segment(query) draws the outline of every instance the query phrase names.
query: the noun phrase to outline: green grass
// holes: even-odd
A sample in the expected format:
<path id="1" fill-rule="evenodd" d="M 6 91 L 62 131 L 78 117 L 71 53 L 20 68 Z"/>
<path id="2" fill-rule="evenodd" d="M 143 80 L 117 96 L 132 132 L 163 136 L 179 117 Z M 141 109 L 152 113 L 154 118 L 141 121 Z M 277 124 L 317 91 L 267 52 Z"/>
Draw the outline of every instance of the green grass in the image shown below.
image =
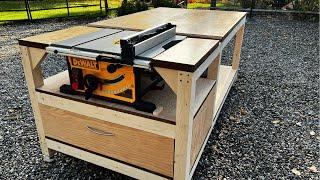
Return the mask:
<path id="1" fill-rule="evenodd" d="M 210 8 L 210 3 L 199 3 L 195 2 L 197 3 L 188 3 L 188 4 L 187 8 L 190 9 L 205 8 Z"/>
<path id="2" fill-rule="evenodd" d="M 66 0 L 44 0 L 40 1 L 29 1 L 30 6 L 31 10 L 43 9 L 58 8 L 66 7 Z M 25 10 L 25 5 L 24 1 L 0 1 L 0 11 L 13 10 Z M 92 5 L 99 5 L 101 1 L 97 0 L 79 0 L 73 1 L 75 0 L 69 0 L 69 7 L 79 6 Z M 121 0 L 108 0 L 108 4 L 110 8 L 115 6 L 117 7 L 121 5 Z M 104 8 L 104 0 L 102 0 L 102 5 Z"/>
<path id="3" fill-rule="evenodd" d="M 84 15 L 88 15 L 101 14 L 100 7 L 98 6 L 78 7 L 74 7 L 75 6 L 93 4 L 99 5 L 99 1 L 84 1 L 87 3 L 81 2 L 73 2 L 71 1 L 69 5 L 71 7 L 73 6 L 74 8 L 69 8 L 70 16 Z M 68 16 L 66 7 L 65 9 L 56 9 L 46 10 L 32 11 L 32 18 L 35 19 L 53 18 L 58 17 L 63 17 Z M 26 11 L 7 11 L 5 12 L 0 12 L 0 21 L 15 20 L 20 20 L 27 19 Z M 65 7 L 65 0 L 61 1 L 62 0 L 50 0 L 51 3 L 44 3 L 49 0 L 43 0 L 42 4 L 38 3 L 37 6 L 30 4 L 31 9 L 44 9 Z M 22 3 L 19 4 L 15 1 L 5 1 L 5 7 L 3 1 L 0 1 L 0 10 L 11 9 L 19 10 L 24 10 L 24 7 L 18 6 Z M 121 0 L 108 0 L 108 6 L 110 9 L 119 7 L 121 4 Z M 105 15 L 104 3 L 103 2 L 102 7 L 103 7 L 102 11 Z"/>
<path id="4" fill-rule="evenodd" d="M 69 0 L 69 6 L 75 8 L 70 8 L 70 16 L 87 15 L 96 15 L 101 14 L 99 4 L 100 0 Z M 44 0 L 40 1 L 30 1 L 30 7 L 32 10 L 43 9 L 57 8 L 66 7 L 65 0 Z M 32 19 L 39 19 L 61 17 L 67 17 L 67 8 L 64 9 L 56 9 L 46 10 L 32 11 Z M 20 20 L 27 19 L 27 15 L 25 11 L 8 11 L 4 12 L 0 12 L 0 21 L 16 20 Z M 9 10 L 25 10 L 25 6 L 23 1 L 0 1 L 0 11 Z M 210 3 L 189 3 L 188 6 L 189 9 L 204 8 L 210 8 Z M 122 0 L 108 0 L 108 5 L 110 9 L 120 7 Z M 223 8 L 224 7 L 230 7 L 233 5 L 227 4 L 217 3 L 217 7 Z M 89 5 L 93 5 L 91 4 L 99 5 L 98 6 L 78 7 L 74 6 Z M 105 14 L 104 5 L 104 0 L 102 2 L 102 13 Z"/>

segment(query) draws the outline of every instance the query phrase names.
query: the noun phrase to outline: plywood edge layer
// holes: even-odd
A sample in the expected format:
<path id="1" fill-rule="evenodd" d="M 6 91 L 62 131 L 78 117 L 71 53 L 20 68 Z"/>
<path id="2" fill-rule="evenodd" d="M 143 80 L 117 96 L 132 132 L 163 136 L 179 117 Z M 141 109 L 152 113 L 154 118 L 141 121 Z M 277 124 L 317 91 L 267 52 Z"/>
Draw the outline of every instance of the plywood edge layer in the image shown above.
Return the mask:
<path id="1" fill-rule="evenodd" d="M 68 111 L 95 118 L 109 122 L 138 129 L 141 130 L 163 136 L 171 138 L 175 138 L 175 126 L 170 124 L 152 120 L 147 118 L 142 117 L 120 112 L 113 110 L 92 105 L 86 104 L 79 102 L 63 98 L 42 93 L 36 91 L 36 95 L 39 103 Z"/>
<path id="2" fill-rule="evenodd" d="M 228 33 L 221 41 L 221 45 L 220 45 L 221 47 L 219 48 L 223 49 L 235 35 L 241 27 L 245 24 L 246 19 L 245 17 L 247 16 L 245 16 L 229 31 Z"/>
<path id="3" fill-rule="evenodd" d="M 140 169 L 124 164 L 107 158 L 91 153 L 68 145 L 49 139 L 46 138 L 46 142 L 49 148 L 54 150 L 74 157 L 83 160 L 103 167 L 123 174 L 139 179 L 167 179 L 165 178 L 149 172 L 144 171 Z"/>
<path id="4" fill-rule="evenodd" d="M 238 22 L 234 24 L 234 25 L 221 39 L 221 41 L 224 41 L 229 35 L 234 36 L 233 31 L 238 31 L 239 27 L 243 25 L 244 23 L 245 25 L 245 21 L 247 13 L 245 12 L 242 17 L 238 20 Z"/>

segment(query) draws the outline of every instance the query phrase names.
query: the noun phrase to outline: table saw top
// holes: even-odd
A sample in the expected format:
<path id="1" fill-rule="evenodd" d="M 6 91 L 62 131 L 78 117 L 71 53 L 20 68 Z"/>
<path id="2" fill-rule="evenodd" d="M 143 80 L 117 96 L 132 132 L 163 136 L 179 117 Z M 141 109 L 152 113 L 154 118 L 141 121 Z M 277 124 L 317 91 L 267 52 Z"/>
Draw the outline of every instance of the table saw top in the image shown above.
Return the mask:
<path id="1" fill-rule="evenodd" d="M 142 30 L 147 29 L 161 23 L 171 23 L 177 25 L 177 34 L 181 35 L 185 35 L 193 37 L 200 37 L 221 40 L 225 38 L 242 19 L 246 16 L 246 12 L 227 11 L 211 10 L 196 10 L 192 9 L 170 8 L 156 8 L 154 9 L 140 12 L 128 15 L 100 21 L 89 24 L 89 26 L 93 27 L 110 28 L 117 28 L 131 30 Z"/>
<path id="2" fill-rule="evenodd" d="M 194 72 L 201 64 L 213 51 L 217 49 L 219 43 L 217 40 L 194 38 L 188 38 L 185 36 L 176 35 L 171 38 L 153 47 L 151 47 L 146 51 L 136 56 L 139 61 L 147 61 L 154 67 L 162 67 L 172 69 Z M 47 50 L 48 52 L 61 53 L 67 56 L 75 56 L 94 57 L 103 56 L 107 54 L 119 56 L 121 55 L 121 50 L 119 41 L 123 38 L 137 33 L 137 31 L 121 30 L 111 29 L 105 28 L 107 29 L 100 29 L 94 32 L 83 34 L 60 41 L 51 42 Z M 179 40 L 180 42 L 167 49 L 163 47 L 175 40 Z"/>
<path id="3" fill-rule="evenodd" d="M 158 8 L 129 15 L 92 23 L 87 26 L 79 26 L 57 31 L 42 34 L 25 38 L 19 40 L 19 45 L 40 49 L 44 49 L 50 45 L 57 42 L 64 41 L 70 44 L 88 40 L 88 34 L 90 34 L 90 38 L 102 39 L 92 43 L 85 43 L 77 46 L 80 49 L 94 49 L 102 51 L 107 48 L 106 41 L 101 38 L 101 34 L 111 32 L 117 32 L 125 30 L 129 33 L 132 31 L 139 31 L 144 30 L 162 23 L 171 23 L 177 25 L 177 34 L 188 36 L 187 41 L 178 44 L 174 47 L 159 56 L 155 57 L 153 64 L 156 67 L 163 67 L 181 70 L 194 71 L 208 54 L 218 47 L 220 41 L 224 39 L 245 17 L 247 13 L 241 12 L 237 12 L 210 10 L 193 10 L 170 8 Z M 142 56 L 154 56 L 156 51 L 147 51 Z M 114 51 L 119 50 L 117 47 Z M 75 36 L 78 40 L 74 40 Z"/>

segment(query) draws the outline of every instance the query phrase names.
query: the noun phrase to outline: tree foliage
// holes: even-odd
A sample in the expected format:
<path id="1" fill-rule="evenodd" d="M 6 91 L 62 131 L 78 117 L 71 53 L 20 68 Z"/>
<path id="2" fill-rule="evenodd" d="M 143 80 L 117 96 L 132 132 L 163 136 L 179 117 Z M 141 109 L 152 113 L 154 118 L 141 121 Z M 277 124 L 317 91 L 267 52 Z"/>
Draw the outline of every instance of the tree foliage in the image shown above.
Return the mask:
<path id="1" fill-rule="evenodd" d="M 130 14 L 141 11 L 148 10 L 148 6 L 144 1 L 136 0 L 132 0 L 126 1 L 128 0 L 123 0 L 121 5 L 120 7 L 117 11 L 117 15 L 120 16 Z"/>

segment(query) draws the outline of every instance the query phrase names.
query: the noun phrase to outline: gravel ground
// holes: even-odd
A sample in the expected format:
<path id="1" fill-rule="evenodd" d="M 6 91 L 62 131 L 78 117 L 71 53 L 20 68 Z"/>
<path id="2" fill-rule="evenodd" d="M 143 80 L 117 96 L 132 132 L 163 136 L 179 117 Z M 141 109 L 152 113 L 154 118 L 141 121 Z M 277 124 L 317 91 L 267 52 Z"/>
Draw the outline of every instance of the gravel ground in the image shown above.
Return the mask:
<path id="1" fill-rule="evenodd" d="M 319 120 L 319 48 L 318 23 L 307 22 L 271 17 L 256 17 L 247 22 L 244 42 L 241 56 L 242 60 L 238 77 L 228 96 L 194 175 L 194 179 L 320 179 L 319 174 L 309 167 L 314 166 L 320 170 L 319 155 L 319 145 L 320 139 Z M 74 25 L 82 25 L 98 19 L 76 19 L 66 20 L 61 19 L 57 20 L 45 20 L 32 23 L 24 23 L 0 25 L 0 102 L 0 179 L 131 179 L 125 176 L 62 154 L 55 155 L 53 163 L 46 163 L 42 160 L 32 112 L 25 82 L 17 43 L 17 39 L 40 33 L 61 29 Z M 51 75 L 64 69 L 64 62 L 51 57 L 43 64 L 45 77 Z M 231 46 L 226 48 L 222 62 L 227 63 L 231 53 Z"/>

